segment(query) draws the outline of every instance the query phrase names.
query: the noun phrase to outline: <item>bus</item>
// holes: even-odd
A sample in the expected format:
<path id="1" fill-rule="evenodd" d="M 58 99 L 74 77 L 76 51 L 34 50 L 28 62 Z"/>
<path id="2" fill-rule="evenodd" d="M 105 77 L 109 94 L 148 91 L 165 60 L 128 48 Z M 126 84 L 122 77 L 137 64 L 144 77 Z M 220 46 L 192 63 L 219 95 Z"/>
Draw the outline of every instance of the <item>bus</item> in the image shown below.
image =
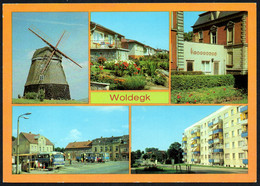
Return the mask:
<path id="1" fill-rule="evenodd" d="M 48 169 L 53 169 L 57 168 L 62 167 L 65 165 L 65 160 L 64 156 L 62 152 L 47 152 L 43 153 L 39 153 L 37 156 L 37 158 L 38 162 L 42 164 L 43 166 L 44 167 Z"/>

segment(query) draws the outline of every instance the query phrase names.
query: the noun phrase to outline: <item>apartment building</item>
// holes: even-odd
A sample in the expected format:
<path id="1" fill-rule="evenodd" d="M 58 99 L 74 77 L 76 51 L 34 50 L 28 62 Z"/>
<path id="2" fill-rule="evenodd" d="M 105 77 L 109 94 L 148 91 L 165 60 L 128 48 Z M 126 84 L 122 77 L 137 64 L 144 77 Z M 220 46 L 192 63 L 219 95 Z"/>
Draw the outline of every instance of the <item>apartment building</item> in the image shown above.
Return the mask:
<path id="1" fill-rule="evenodd" d="M 183 156 L 183 161 L 190 164 L 213 165 L 217 165 L 229 167 L 247 167 L 248 163 L 248 106 L 225 106 L 220 109 L 185 129 L 182 140 Z"/>

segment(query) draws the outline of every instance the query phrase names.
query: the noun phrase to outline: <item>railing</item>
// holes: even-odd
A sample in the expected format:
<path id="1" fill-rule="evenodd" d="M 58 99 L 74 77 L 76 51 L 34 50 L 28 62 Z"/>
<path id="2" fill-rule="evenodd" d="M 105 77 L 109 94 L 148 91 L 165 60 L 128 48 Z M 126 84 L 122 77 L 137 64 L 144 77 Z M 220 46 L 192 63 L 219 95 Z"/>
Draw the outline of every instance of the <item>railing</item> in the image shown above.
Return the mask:
<path id="1" fill-rule="evenodd" d="M 243 145 L 242 148 L 242 150 L 247 151 L 248 149 L 248 145 Z"/>
<path id="2" fill-rule="evenodd" d="M 217 129 L 213 131 L 213 134 L 217 134 L 218 133 L 223 132 L 223 129 Z"/>
<path id="3" fill-rule="evenodd" d="M 218 148 L 219 149 L 213 149 L 213 153 L 216 153 L 223 152 L 223 147 L 222 149 Z"/>
<path id="4" fill-rule="evenodd" d="M 248 119 L 243 119 L 245 120 L 241 120 L 240 123 L 242 125 L 247 125 L 248 123 Z"/>
<path id="5" fill-rule="evenodd" d="M 118 41 L 112 44 L 109 42 L 108 42 L 101 40 L 91 40 L 91 49 L 101 49 L 116 48 L 121 48 L 121 43 L 122 42 Z"/>
<path id="6" fill-rule="evenodd" d="M 218 138 L 213 140 L 215 144 L 216 143 L 223 143 L 223 140 L 222 140 Z"/>
<path id="7" fill-rule="evenodd" d="M 210 144 L 214 143 L 214 140 L 210 140 L 209 139 L 208 144 Z"/>
<path id="8" fill-rule="evenodd" d="M 248 132 L 246 131 L 247 132 L 242 132 L 241 137 L 243 138 L 248 137 Z"/>
<path id="9" fill-rule="evenodd" d="M 243 161 L 243 164 L 248 164 L 248 159 L 243 159 L 242 163 Z"/>
<path id="10" fill-rule="evenodd" d="M 209 163 L 214 163 L 214 159 L 209 159 Z"/>

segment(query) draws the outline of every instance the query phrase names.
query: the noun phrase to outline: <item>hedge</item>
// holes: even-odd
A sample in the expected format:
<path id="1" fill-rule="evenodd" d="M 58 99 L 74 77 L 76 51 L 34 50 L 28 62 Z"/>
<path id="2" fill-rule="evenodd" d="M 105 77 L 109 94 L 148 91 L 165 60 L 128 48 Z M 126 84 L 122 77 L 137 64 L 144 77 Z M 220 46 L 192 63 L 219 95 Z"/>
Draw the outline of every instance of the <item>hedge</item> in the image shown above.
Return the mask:
<path id="1" fill-rule="evenodd" d="M 203 75 L 205 74 L 201 71 L 173 71 L 172 70 L 171 75 Z"/>
<path id="2" fill-rule="evenodd" d="M 174 90 L 196 89 L 207 87 L 208 88 L 219 86 L 234 86 L 235 80 L 234 76 L 232 75 L 188 75 L 182 76 L 184 75 L 176 75 L 171 77 L 171 89 Z"/>

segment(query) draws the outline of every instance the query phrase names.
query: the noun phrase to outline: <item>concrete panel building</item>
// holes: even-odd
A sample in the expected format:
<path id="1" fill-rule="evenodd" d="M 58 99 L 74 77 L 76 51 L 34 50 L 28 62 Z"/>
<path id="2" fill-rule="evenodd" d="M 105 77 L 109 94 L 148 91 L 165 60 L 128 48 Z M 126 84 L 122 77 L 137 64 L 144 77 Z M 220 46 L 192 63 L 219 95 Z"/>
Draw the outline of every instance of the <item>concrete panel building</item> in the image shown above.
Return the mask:
<path id="1" fill-rule="evenodd" d="M 248 163 L 248 106 L 225 106 L 220 109 L 185 129 L 183 136 L 182 142 L 183 154 L 183 161 L 190 164 L 213 165 L 217 165 L 231 167 L 247 167 Z"/>
<path id="2" fill-rule="evenodd" d="M 19 154 L 28 154 L 46 152 L 50 152 L 54 151 L 54 144 L 47 138 L 39 134 L 32 134 L 30 131 L 29 133 L 21 132 L 19 135 Z M 14 142 L 13 140 L 12 149 L 13 154 L 16 154 L 17 150 L 17 145 L 16 147 L 17 142 L 17 138 Z"/>

